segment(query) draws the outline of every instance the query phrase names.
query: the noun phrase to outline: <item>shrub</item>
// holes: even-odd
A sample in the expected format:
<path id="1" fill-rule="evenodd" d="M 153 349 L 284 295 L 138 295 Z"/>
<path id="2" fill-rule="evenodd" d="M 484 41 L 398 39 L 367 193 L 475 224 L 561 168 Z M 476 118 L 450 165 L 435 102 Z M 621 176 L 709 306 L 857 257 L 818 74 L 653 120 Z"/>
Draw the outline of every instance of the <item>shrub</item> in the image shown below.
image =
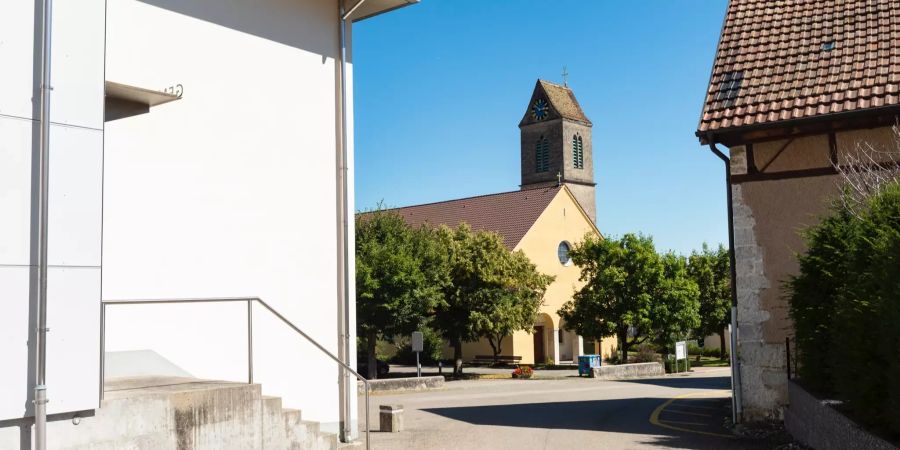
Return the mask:
<path id="1" fill-rule="evenodd" d="M 638 346 L 637 353 L 634 358 L 634 362 L 639 363 L 652 362 L 656 362 L 661 360 L 659 356 L 652 345 L 644 343 Z"/>
<path id="2" fill-rule="evenodd" d="M 795 323 L 800 375 L 805 385 L 816 391 L 835 395 L 846 401 L 850 412 L 860 421 L 870 426 L 888 427 L 900 435 L 900 414 L 895 413 L 900 407 L 900 364 L 897 352 L 900 347 L 900 185 L 891 185 L 870 199 L 864 208 L 857 208 L 851 211 L 836 205 L 833 214 L 805 232 L 808 251 L 799 257 L 800 273 L 786 284 L 786 289 L 790 302 L 790 314 Z"/>
<path id="3" fill-rule="evenodd" d="M 788 282 L 787 288 L 790 296 L 790 314 L 794 321 L 799 363 L 799 374 L 809 388 L 827 394 L 833 393 L 833 372 L 834 358 L 830 353 L 832 341 L 832 318 L 849 275 L 848 261 L 843 257 L 853 252 L 858 226 L 849 212 L 839 209 L 835 214 L 822 220 L 818 225 L 805 231 L 804 235 L 808 248 L 807 252 L 799 257 L 800 273 Z"/>
<path id="4" fill-rule="evenodd" d="M 673 354 L 668 358 L 664 361 L 665 371 L 667 373 L 674 373 L 676 368 L 676 361 Z M 677 368 L 678 372 L 684 372 L 689 371 L 691 366 L 690 361 L 690 357 L 686 359 L 677 361 Z"/>

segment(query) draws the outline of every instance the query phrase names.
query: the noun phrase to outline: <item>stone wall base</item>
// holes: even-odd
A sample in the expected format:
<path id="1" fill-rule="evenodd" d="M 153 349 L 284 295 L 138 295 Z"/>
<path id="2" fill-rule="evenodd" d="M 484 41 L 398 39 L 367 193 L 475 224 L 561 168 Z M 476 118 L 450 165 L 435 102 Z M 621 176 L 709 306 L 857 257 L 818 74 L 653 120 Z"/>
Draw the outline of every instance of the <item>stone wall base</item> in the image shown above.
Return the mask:
<path id="1" fill-rule="evenodd" d="M 398 378 L 375 380 L 369 380 L 370 392 L 395 391 L 418 390 L 436 389 L 443 388 L 445 380 L 444 376 L 430 376 L 426 377 L 418 377 Z M 360 395 L 365 394 L 365 387 L 361 380 L 358 384 L 358 391 Z"/>
<path id="2" fill-rule="evenodd" d="M 788 391 L 790 403 L 784 413 L 784 420 L 787 431 L 796 439 L 813 448 L 820 450 L 866 449 L 871 450 L 897 450 L 897 447 L 868 432 L 830 406 L 827 401 L 817 399 L 796 383 L 791 380 L 788 384 Z"/>
<path id="3" fill-rule="evenodd" d="M 640 378 L 665 376 L 665 371 L 662 363 L 651 362 L 649 363 L 641 363 L 603 366 L 592 369 L 591 378 L 603 380 L 618 380 Z"/>

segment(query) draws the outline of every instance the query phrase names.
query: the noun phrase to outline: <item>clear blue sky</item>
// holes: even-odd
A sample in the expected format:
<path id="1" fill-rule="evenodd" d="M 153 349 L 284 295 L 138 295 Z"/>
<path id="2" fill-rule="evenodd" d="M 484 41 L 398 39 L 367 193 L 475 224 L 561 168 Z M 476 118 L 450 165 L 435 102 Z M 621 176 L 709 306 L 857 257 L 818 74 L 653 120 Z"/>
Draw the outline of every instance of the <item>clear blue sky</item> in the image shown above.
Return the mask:
<path id="1" fill-rule="evenodd" d="M 658 248 L 687 253 L 704 243 L 727 243 L 724 166 L 694 136 L 727 1 L 721 0 L 576 1 L 572 0 L 424 0 L 418 4 L 354 25 L 356 208 L 369 210 L 382 200 L 389 206 L 400 206 L 516 190 L 520 181 L 519 125 L 537 78 L 560 82 L 564 65 L 568 68 L 570 85 L 592 123 L 598 228 L 607 236 L 639 231 L 653 236 Z"/>

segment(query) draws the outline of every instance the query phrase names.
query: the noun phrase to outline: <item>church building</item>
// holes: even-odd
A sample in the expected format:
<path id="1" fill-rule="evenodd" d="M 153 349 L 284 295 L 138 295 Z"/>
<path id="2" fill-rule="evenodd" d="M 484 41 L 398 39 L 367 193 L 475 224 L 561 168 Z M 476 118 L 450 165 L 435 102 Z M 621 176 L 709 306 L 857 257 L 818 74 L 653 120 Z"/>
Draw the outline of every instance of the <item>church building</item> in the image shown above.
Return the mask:
<path id="1" fill-rule="evenodd" d="M 502 340 L 502 357 L 520 357 L 523 364 L 574 362 L 582 354 L 601 354 L 607 358 L 615 344 L 614 339 L 604 339 L 603 344 L 588 341 L 567 329 L 557 312 L 584 283 L 579 281 L 580 271 L 571 261 L 568 254 L 572 246 L 582 241 L 586 235 L 601 236 L 596 224 L 595 189 L 591 137 L 591 124 L 569 87 L 538 79 L 527 109 L 519 125 L 521 132 L 521 185 L 519 190 L 406 207 L 393 210 L 415 227 L 425 224 L 455 226 L 464 222 L 474 229 L 499 233 L 510 251 L 523 251 L 540 272 L 557 278 L 548 288 L 533 330 L 516 332 L 512 337 Z M 469 361 L 493 354 L 487 340 L 463 344 L 463 359 Z"/>

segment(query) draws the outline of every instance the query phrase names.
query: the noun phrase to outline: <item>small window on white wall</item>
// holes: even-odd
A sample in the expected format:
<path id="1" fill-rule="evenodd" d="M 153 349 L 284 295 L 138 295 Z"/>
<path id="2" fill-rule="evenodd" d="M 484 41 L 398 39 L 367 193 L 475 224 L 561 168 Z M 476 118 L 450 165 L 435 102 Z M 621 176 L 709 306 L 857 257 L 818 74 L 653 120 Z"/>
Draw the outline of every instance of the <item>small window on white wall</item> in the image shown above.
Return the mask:
<path id="1" fill-rule="evenodd" d="M 560 263 L 566 266 L 571 265 L 571 259 L 569 255 L 570 249 L 570 245 L 565 241 L 561 241 L 558 247 L 558 256 Z"/>

